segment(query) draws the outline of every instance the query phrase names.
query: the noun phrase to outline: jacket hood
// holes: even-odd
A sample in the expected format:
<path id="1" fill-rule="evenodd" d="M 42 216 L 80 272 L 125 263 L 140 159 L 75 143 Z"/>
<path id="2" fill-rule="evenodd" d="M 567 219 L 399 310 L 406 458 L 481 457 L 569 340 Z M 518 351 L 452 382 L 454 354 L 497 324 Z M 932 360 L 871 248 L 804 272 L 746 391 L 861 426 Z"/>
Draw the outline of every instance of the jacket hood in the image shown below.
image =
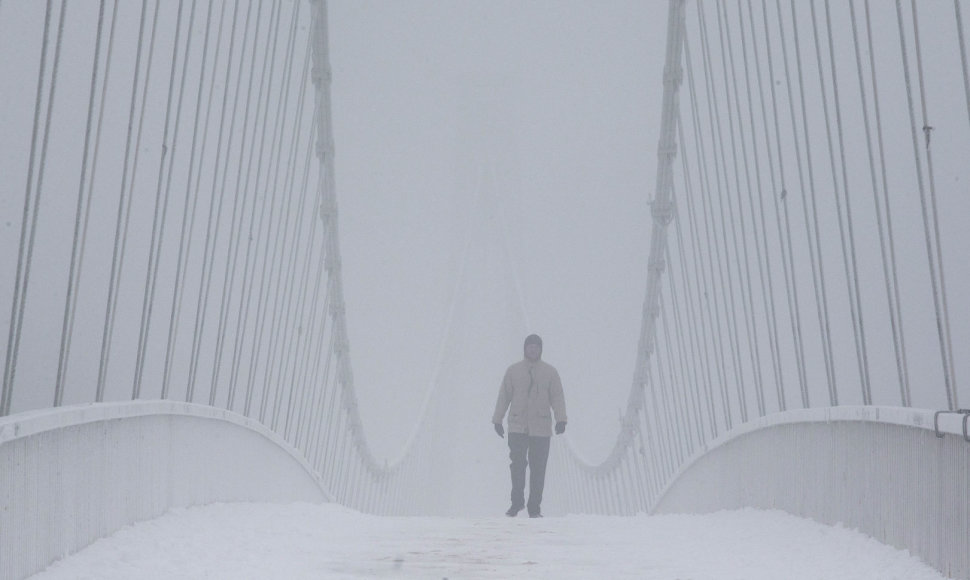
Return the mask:
<path id="1" fill-rule="evenodd" d="M 523 356 L 525 356 L 525 348 L 530 344 L 537 344 L 539 347 L 539 358 L 541 358 L 542 350 L 543 343 L 541 337 L 536 334 L 531 334 L 526 337 L 523 346 Z"/>

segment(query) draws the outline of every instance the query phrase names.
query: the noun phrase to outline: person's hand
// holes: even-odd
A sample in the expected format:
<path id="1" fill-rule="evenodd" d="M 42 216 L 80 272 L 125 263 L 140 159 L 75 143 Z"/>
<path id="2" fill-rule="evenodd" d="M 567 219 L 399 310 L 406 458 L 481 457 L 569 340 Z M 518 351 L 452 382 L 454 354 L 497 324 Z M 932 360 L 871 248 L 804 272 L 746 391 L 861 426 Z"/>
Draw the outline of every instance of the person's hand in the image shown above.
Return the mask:
<path id="1" fill-rule="evenodd" d="M 495 432 L 501 437 L 504 438 L 504 429 L 502 424 L 500 423 L 495 423 L 493 424 Z"/>
<path id="2" fill-rule="evenodd" d="M 558 434 L 562 434 L 565 432 L 566 426 L 566 422 L 564 421 L 560 421 L 556 423 L 555 428 L 555 433 Z"/>

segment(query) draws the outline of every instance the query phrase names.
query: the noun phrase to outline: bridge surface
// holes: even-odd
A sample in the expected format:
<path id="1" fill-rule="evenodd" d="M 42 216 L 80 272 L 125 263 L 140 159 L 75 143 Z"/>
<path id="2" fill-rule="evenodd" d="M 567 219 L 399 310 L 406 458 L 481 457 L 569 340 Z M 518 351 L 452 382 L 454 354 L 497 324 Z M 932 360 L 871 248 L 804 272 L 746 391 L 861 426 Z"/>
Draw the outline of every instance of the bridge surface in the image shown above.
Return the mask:
<path id="1" fill-rule="evenodd" d="M 158 580 L 176 578 L 198 578 L 235 580 L 279 578 L 298 580 L 352 578 L 547 579 L 632 578 L 651 580 L 937 580 L 945 577 L 908 553 L 885 546 L 854 530 L 827 526 L 777 511 L 746 510 L 720 512 L 716 514 L 618 517 L 579 515 L 544 519 L 393 517 L 368 516 L 333 504 L 222 504 L 174 511 L 158 519 L 127 528 L 36 575 L 32 580 L 65 580 L 83 578 L 106 580 Z"/>

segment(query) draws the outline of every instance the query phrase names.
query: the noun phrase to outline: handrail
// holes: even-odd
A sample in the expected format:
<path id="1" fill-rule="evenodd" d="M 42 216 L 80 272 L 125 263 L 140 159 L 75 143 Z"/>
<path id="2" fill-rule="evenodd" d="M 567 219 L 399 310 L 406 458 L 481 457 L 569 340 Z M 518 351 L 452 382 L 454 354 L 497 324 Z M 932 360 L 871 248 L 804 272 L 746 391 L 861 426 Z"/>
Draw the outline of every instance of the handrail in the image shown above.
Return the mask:
<path id="1" fill-rule="evenodd" d="M 970 418 L 970 409 L 959 409 L 955 410 L 939 410 L 934 413 L 934 430 L 937 438 L 943 438 L 944 434 L 939 431 L 939 416 L 942 414 L 959 414 L 963 415 L 962 426 L 963 436 L 966 441 L 970 442 L 970 434 L 968 434 L 968 418 Z"/>

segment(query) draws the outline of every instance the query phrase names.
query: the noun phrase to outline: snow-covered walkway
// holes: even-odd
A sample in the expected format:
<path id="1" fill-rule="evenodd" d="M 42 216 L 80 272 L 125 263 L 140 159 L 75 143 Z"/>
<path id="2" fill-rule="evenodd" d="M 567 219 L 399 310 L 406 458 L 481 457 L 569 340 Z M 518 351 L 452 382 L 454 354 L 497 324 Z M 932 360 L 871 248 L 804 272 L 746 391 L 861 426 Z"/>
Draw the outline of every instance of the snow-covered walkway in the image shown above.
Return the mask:
<path id="1" fill-rule="evenodd" d="M 467 579 L 546 578 L 554 579 L 625 578 L 676 580 L 810 580 L 940 580 L 944 577 L 913 557 L 845 528 L 825 526 L 778 512 L 747 510 L 700 516 L 649 516 L 627 517 L 577 516 L 537 519 L 500 517 L 472 519 L 448 518 L 400 518 L 363 515 L 336 505 L 221 504 L 173 511 L 158 519 L 128 527 L 32 577 L 37 580 L 72 579 L 292 579 L 375 578 Z"/>

